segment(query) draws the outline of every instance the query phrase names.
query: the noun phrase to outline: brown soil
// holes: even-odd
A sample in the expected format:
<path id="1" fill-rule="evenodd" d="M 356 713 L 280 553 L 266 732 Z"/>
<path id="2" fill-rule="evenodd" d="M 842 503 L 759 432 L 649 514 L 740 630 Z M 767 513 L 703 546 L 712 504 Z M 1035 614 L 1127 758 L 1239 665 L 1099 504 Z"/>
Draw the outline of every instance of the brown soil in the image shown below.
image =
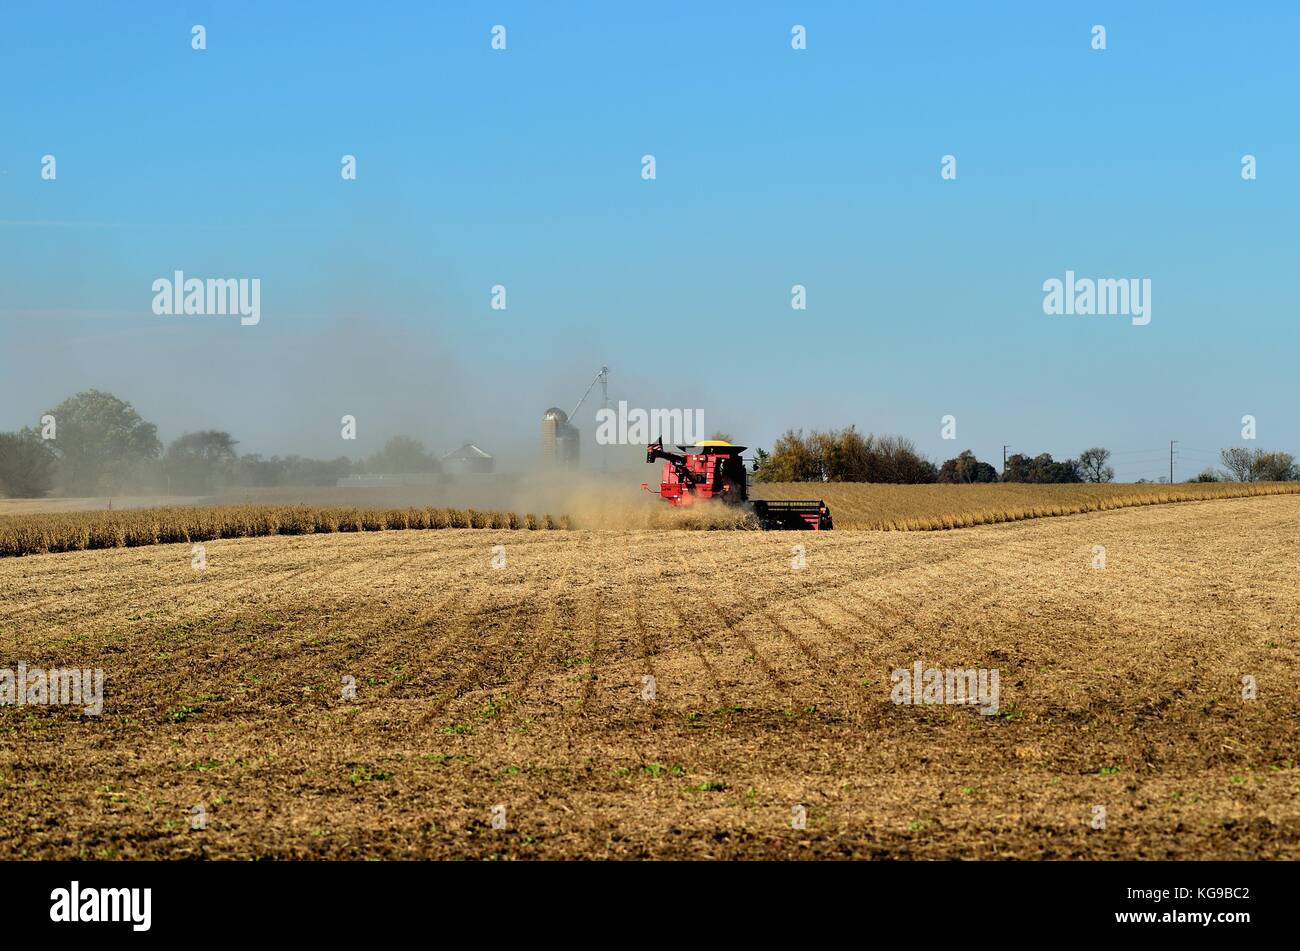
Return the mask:
<path id="1" fill-rule="evenodd" d="M 206 571 L 194 572 L 188 544 L 36 556 L 0 561 L 0 665 L 103 667 L 106 709 L 98 719 L 59 707 L 0 707 L 0 858 L 495 857 L 1300 858 L 1300 644 L 1297 640 L 1300 496 L 1281 496 L 1129 509 L 936 533 L 792 533 L 416 531 L 209 541 Z M 986 717 L 969 707 L 891 704 L 891 670 L 926 665 L 1000 670 L 1000 714 Z M 204 806 L 208 828 L 190 831 L 190 808 Z M 807 568 L 792 570 L 795 544 L 806 545 Z M 1258 699 L 1242 699 L 1244 675 L 1258 681 Z M 506 568 L 492 569 L 492 545 L 505 545 Z M 1091 567 L 1094 544 L 1106 546 L 1106 569 Z M 644 675 L 656 677 L 656 700 L 642 699 Z M 790 827 L 795 805 L 806 808 L 807 829 Z M 342 678 L 355 677 L 356 700 L 342 699 Z M 1106 807 L 1106 828 L 1091 828 L 1095 805 Z M 490 824 L 495 805 L 504 805 L 505 829 Z"/>

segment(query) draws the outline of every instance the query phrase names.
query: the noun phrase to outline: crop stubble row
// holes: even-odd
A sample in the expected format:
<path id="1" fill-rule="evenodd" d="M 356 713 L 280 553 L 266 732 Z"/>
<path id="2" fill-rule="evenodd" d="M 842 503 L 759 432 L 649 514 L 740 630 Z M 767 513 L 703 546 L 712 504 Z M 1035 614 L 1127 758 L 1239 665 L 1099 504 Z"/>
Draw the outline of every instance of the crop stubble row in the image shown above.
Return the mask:
<path id="1" fill-rule="evenodd" d="M 1295 607 L 1285 584 L 1300 563 L 1289 527 L 1300 512 L 1293 499 L 1258 499 L 999 526 L 942 536 L 579 533 L 548 537 L 472 532 L 291 540 L 339 561 L 326 572 L 300 576 L 292 597 L 263 592 L 257 640 L 243 641 L 231 624 L 286 540 L 231 540 L 218 561 L 228 578 L 206 590 L 198 629 L 169 634 L 184 605 L 143 622 L 122 621 L 131 600 L 87 599 L 82 615 L 59 625 L 87 632 L 76 651 L 116 646 L 103 665 L 129 664 L 134 693 L 113 699 L 102 725 L 39 712 L 41 731 L 16 733 L 0 791 L 20 848 L 68 854 L 20 823 L 35 808 L 56 808 L 61 793 L 24 805 L 22 777 L 78 754 L 46 743 L 105 728 L 107 749 L 136 752 L 130 799 L 166 797 L 180 756 L 209 751 L 222 765 L 184 787 L 195 795 L 218 786 L 243 803 L 214 810 L 212 854 L 569 854 L 762 855 L 793 847 L 780 825 L 792 799 L 809 802 L 815 854 L 1095 854 L 1285 854 L 1288 785 L 1283 750 L 1295 748 L 1295 701 L 1278 692 L 1296 676 Z M 1003 668 L 1007 720 L 942 708 L 896 708 L 888 703 L 887 670 L 913 661 Z M 3 623 L 7 654 L 69 660 L 40 617 L 21 613 Z M 1079 805 L 1106 796 L 1126 837 L 1090 837 Z M 157 572 L 163 550 L 71 556 L 109 560 L 137 578 Z M 491 838 L 475 815 L 493 800 L 508 804 L 515 833 Z M 139 807 L 100 815 L 100 838 L 150 825 Z M 1232 696 L 1241 672 L 1254 671 L 1266 687 L 1265 702 L 1245 708 Z M 199 693 L 219 696 L 190 722 L 172 723 L 169 714 Z M 361 688 L 356 705 L 338 701 L 338 676 L 354 670 Z M 186 843 L 154 833 L 136 847 L 172 855 Z M 244 738 L 253 725 L 276 759 L 259 763 Z M 649 663 L 659 683 L 653 705 L 638 696 Z M 266 819 L 262 840 L 253 834 L 266 808 L 293 814 L 293 824 Z M 807 544 L 808 568 L 791 570 L 789 543 Z M 505 544 L 509 567 L 489 569 L 488 547 Z M 241 671 L 261 671 L 265 685 L 239 693 Z M 1108 545 L 1108 569 L 1090 569 L 1091 546 Z M 26 572 L 47 593 L 64 572 Z M 0 578 L 63 559 L 8 563 Z M 318 843 L 301 831 L 316 822 L 334 830 Z M 1094 775 L 1101 766 L 1118 768 L 1123 779 L 1107 784 Z M 149 670 L 150 651 L 169 651 L 165 668 Z M 170 589 L 180 599 L 202 590 L 202 583 Z M 416 836 L 416 815 L 440 828 Z M 503 715 L 482 713 L 509 692 Z M 1233 772 L 1249 777 L 1240 792 L 1229 785 Z M 1200 804 L 1159 799 L 1180 791 Z M 353 771 L 390 777 L 351 782 Z"/>

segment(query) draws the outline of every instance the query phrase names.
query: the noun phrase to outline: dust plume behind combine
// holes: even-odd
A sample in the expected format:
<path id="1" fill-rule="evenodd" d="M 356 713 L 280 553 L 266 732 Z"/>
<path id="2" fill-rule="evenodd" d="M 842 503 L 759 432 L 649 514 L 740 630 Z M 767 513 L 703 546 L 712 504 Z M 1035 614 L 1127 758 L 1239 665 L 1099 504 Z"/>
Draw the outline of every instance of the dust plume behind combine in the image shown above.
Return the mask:
<path id="1" fill-rule="evenodd" d="M 641 490 L 635 473 L 601 474 L 576 471 L 538 469 L 525 474 L 452 481 L 433 486 L 234 489 L 204 500 L 200 504 L 292 504 L 372 507 L 437 506 L 494 511 L 543 512 L 569 517 L 574 528 L 591 530 L 666 529 L 695 530 L 757 530 L 757 520 L 746 510 L 719 503 L 703 503 L 687 508 L 675 508 L 653 494 Z"/>
<path id="2" fill-rule="evenodd" d="M 707 502 L 688 507 L 674 507 L 654 494 L 642 491 L 636 483 L 629 485 L 609 477 L 575 473 L 561 479 L 543 476 L 521 488 L 521 499 L 534 505 L 549 504 L 553 511 L 569 516 L 576 528 L 600 530 L 641 529 L 723 530 L 757 530 L 758 522 L 748 510 L 718 502 Z"/>

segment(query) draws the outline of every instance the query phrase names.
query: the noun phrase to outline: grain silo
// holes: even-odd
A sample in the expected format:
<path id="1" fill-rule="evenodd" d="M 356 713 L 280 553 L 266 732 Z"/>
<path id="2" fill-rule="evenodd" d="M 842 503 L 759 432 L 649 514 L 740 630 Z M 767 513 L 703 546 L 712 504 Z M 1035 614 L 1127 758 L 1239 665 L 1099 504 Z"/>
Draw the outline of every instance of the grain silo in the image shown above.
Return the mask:
<path id="1" fill-rule="evenodd" d="M 559 407 L 552 407 L 545 412 L 542 421 L 542 457 L 545 465 L 573 466 L 578 463 L 580 454 L 579 431 L 569 423 L 569 416 Z"/>

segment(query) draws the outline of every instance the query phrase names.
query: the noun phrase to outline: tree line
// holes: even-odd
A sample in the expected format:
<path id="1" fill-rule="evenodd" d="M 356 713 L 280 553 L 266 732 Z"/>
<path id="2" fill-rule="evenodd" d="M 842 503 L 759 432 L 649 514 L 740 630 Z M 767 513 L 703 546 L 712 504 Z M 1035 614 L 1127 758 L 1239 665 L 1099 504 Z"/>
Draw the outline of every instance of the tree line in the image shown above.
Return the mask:
<path id="1" fill-rule="evenodd" d="M 863 434 L 853 426 L 837 430 L 805 432 L 790 430 L 777 439 L 770 452 L 757 448 L 753 476 L 759 482 L 823 482 L 932 483 L 963 484 L 1005 482 L 1032 483 L 1112 483 L 1115 470 L 1109 463 L 1112 453 L 1104 447 L 1088 447 L 1075 458 L 1056 460 L 1047 452 L 1032 456 L 1020 452 L 1007 457 L 1001 474 L 992 464 L 980 460 L 968 449 L 938 465 L 918 453 L 914 443 L 902 436 Z M 1290 453 L 1233 447 L 1221 451 L 1222 470 L 1208 469 L 1188 481 L 1300 481 L 1300 469 Z"/>
<path id="2" fill-rule="evenodd" d="M 1243 447 L 1233 447 L 1221 450 L 1220 456 L 1223 470 L 1208 468 L 1190 481 L 1207 482 L 1229 481 L 1244 482 L 1269 481 L 1300 481 L 1300 469 L 1293 455 L 1289 453 L 1259 449 L 1247 449 Z"/>
<path id="3" fill-rule="evenodd" d="M 0 434 L 0 495 L 37 498 L 54 492 L 72 497 L 120 494 L 127 489 L 144 494 L 207 495 L 230 487 L 333 486 L 341 477 L 366 473 L 437 473 L 442 467 L 419 440 L 406 436 L 393 436 L 382 450 L 359 462 L 343 456 L 332 459 L 238 453 L 238 442 L 226 431 L 208 430 L 188 433 L 163 446 L 154 424 L 147 421 L 127 402 L 107 392 L 89 390 L 68 398 L 44 415 L 42 428 Z M 979 483 L 1006 482 L 1039 483 L 1111 482 L 1115 475 L 1107 448 L 1090 447 L 1072 459 L 1054 460 L 1050 454 L 1008 456 L 1003 472 L 966 450 L 938 465 L 921 455 L 911 441 L 902 436 L 863 434 L 851 426 L 837 430 L 805 432 L 790 430 L 777 439 L 771 451 L 756 449 L 755 480 L 772 482 Z M 1207 469 L 1189 481 L 1291 481 L 1300 479 L 1300 468 L 1290 453 L 1235 447 L 1221 450 L 1222 469 Z"/>
<path id="4" fill-rule="evenodd" d="M 121 494 L 124 490 L 157 494 L 206 495 L 226 488 L 286 486 L 334 486 L 339 478 L 367 472 L 405 473 L 441 471 L 440 462 L 417 440 L 407 436 L 392 437 L 382 450 L 359 462 L 343 456 L 332 459 L 316 459 L 293 455 L 264 457 L 256 453 L 238 454 L 236 441 L 229 432 L 209 430 L 185 434 L 165 446 L 158 438 L 156 426 L 141 417 L 132 405 L 110 393 L 92 390 L 76 394 L 44 414 L 42 427 L 0 434 L 0 495 L 15 497 L 41 497 L 53 492 L 71 497 Z"/>

